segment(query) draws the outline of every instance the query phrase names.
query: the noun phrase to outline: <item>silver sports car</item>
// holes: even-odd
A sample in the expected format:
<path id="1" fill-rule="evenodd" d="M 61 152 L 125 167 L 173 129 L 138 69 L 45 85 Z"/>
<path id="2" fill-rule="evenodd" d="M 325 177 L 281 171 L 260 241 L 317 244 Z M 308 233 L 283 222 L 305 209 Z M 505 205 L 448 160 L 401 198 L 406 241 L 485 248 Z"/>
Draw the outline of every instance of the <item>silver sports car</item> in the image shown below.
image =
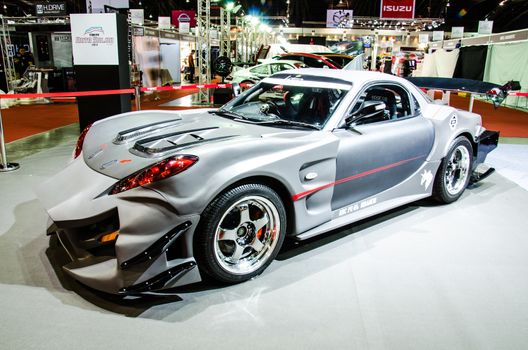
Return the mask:
<path id="1" fill-rule="evenodd" d="M 81 134 L 71 163 L 39 189 L 39 196 L 52 221 L 48 232 L 56 234 L 73 261 L 63 267 L 73 278 L 93 288 L 114 294 L 133 294 L 155 291 L 200 281 L 205 276 L 226 283 L 242 282 L 262 273 L 275 257 L 286 237 L 302 240 L 319 235 L 401 205 L 431 196 L 444 203 L 453 202 L 461 196 L 469 182 L 481 179 L 493 169 L 483 172 L 481 163 L 498 142 L 498 133 L 484 130 L 479 115 L 434 103 L 414 85 L 403 79 L 374 72 L 349 72 L 314 69 L 281 72 L 263 80 L 217 110 L 145 111 L 122 114 L 96 122 Z"/>

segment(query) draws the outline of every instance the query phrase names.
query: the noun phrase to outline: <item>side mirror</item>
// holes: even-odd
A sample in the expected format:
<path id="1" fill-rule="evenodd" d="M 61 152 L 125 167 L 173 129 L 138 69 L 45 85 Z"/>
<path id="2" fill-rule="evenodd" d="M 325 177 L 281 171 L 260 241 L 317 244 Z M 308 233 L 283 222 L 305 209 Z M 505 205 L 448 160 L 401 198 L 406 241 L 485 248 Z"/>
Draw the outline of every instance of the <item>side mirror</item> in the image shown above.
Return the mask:
<path id="1" fill-rule="evenodd" d="M 365 101 L 359 110 L 349 116 L 346 120 L 346 125 L 349 126 L 353 124 L 364 124 L 370 122 L 380 121 L 385 120 L 385 114 L 386 104 L 381 101 Z"/>

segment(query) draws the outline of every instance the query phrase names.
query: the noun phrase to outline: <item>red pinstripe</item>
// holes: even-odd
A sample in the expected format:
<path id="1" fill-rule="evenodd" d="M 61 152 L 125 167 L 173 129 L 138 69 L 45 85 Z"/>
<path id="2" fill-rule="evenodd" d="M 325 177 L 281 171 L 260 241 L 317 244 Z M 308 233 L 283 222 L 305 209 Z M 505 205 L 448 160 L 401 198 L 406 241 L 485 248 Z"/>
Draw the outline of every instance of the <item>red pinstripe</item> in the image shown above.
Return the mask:
<path id="1" fill-rule="evenodd" d="M 370 175 L 378 172 L 396 167 L 407 163 L 417 159 L 423 158 L 424 156 L 420 156 L 404 160 L 394 163 L 373 169 L 354 175 L 323 185 L 294 195 L 292 197 L 293 201 L 296 201 L 321 190 L 343 183 Z"/>

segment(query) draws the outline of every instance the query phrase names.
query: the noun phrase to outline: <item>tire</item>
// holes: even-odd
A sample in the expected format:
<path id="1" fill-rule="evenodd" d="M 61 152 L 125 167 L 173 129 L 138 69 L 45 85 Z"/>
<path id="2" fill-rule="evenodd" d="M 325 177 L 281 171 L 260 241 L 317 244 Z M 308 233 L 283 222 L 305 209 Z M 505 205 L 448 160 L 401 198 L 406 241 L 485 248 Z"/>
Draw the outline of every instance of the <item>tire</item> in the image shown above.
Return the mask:
<path id="1" fill-rule="evenodd" d="M 454 140 L 450 149 L 441 164 L 436 175 L 433 190 L 433 198 L 442 203 L 450 203 L 456 201 L 462 194 L 466 188 L 469 182 L 473 163 L 473 153 L 472 146 L 469 140 L 465 136 L 460 136 Z"/>
<path id="2" fill-rule="evenodd" d="M 257 184 L 247 184 L 225 191 L 212 201 L 204 211 L 194 239 L 194 254 L 200 270 L 217 281 L 231 284 L 246 281 L 262 273 L 276 256 L 281 247 L 284 240 L 286 229 L 286 211 L 280 198 L 275 191 L 265 185 Z"/>

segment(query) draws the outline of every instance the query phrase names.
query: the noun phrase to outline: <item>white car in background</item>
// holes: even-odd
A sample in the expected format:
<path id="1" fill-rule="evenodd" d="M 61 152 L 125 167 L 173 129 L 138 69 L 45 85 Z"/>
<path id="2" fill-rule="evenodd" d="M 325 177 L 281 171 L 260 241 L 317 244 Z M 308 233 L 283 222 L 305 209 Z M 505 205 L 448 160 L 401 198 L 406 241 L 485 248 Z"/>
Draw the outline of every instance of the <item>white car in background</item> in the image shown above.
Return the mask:
<path id="1" fill-rule="evenodd" d="M 303 62 L 291 60 L 283 60 L 279 61 L 275 60 L 269 60 L 269 61 L 259 64 L 255 66 L 235 71 L 233 75 L 232 83 L 248 83 L 253 84 L 273 74 L 290 69 L 294 69 L 305 68 L 307 67 Z"/>

